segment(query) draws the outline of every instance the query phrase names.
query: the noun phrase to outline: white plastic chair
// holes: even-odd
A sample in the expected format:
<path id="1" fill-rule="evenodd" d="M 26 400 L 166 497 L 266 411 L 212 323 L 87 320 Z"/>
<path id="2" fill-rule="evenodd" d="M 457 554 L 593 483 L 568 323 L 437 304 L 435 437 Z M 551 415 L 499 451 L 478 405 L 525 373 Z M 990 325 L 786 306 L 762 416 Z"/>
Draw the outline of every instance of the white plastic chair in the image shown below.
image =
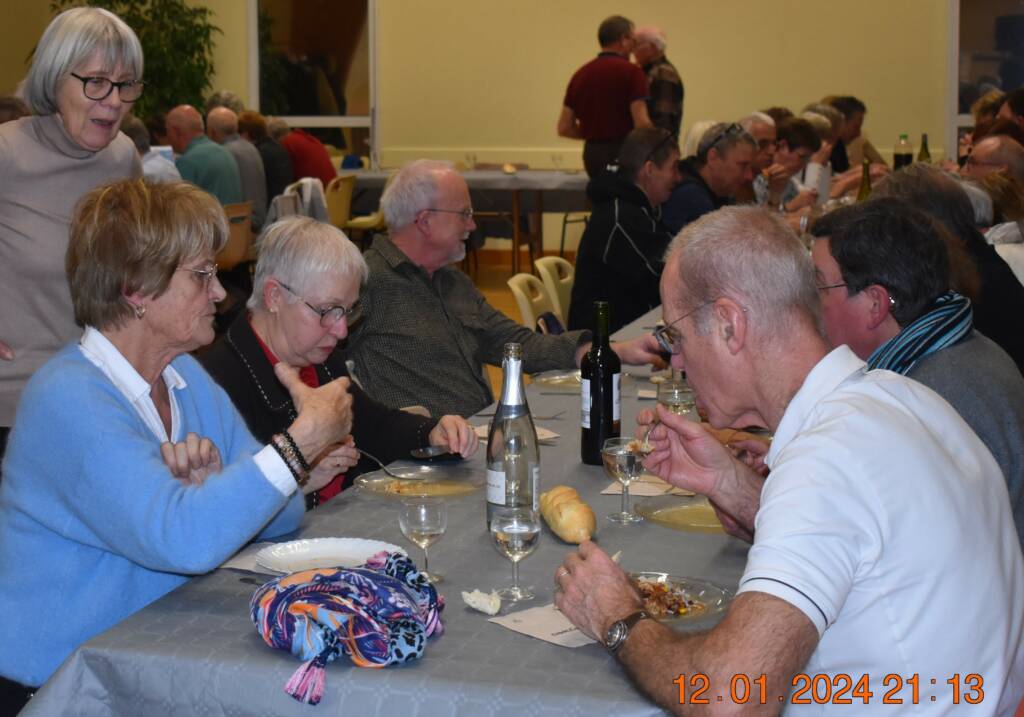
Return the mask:
<path id="1" fill-rule="evenodd" d="M 570 262 L 560 257 L 552 256 L 546 256 L 538 259 L 534 262 L 535 268 L 548 292 L 554 307 L 554 312 L 558 317 L 563 325 L 567 325 L 568 312 L 574 279 L 574 267 Z"/>
<path id="2" fill-rule="evenodd" d="M 534 331 L 537 327 L 537 319 L 546 312 L 554 313 L 554 305 L 543 283 L 533 274 L 519 273 L 510 278 L 507 282 L 515 298 L 519 308 L 523 325 Z"/>

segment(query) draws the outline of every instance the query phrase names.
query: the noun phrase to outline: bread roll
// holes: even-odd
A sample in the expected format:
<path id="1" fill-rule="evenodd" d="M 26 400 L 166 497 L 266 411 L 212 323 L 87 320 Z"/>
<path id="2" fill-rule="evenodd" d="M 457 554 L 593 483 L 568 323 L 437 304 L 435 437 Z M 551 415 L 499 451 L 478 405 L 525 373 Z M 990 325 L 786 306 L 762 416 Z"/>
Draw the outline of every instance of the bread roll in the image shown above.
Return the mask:
<path id="1" fill-rule="evenodd" d="M 541 494 L 540 501 L 541 514 L 553 532 L 561 539 L 566 542 L 578 544 L 593 536 L 596 531 L 596 517 L 589 505 L 583 502 L 576 490 L 568 486 L 562 485 L 554 487 L 550 490 Z"/>

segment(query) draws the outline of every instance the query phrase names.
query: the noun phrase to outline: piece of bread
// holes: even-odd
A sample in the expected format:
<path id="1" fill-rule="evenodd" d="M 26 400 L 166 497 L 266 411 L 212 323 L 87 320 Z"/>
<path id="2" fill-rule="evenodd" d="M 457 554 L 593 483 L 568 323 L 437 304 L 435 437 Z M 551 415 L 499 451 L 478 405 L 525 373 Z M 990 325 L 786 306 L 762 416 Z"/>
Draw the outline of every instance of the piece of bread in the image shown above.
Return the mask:
<path id="1" fill-rule="evenodd" d="M 596 531 L 596 517 L 590 506 L 583 501 L 575 489 L 564 485 L 558 485 L 541 494 L 540 499 L 541 514 L 553 532 L 561 539 L 566 542 L 578 544 L 592 537 Z"/>
<path id="2" fill-rule="evenodd" d="M 463 601 L 470 607 L 489 615 L 495 615 L 500 611 L 501 605 L 501 599 L 497 592 L 493 591 L 489 593 L 485 593 L 475 588 L 472 592 L 462 591 L 461 594 Z"/>

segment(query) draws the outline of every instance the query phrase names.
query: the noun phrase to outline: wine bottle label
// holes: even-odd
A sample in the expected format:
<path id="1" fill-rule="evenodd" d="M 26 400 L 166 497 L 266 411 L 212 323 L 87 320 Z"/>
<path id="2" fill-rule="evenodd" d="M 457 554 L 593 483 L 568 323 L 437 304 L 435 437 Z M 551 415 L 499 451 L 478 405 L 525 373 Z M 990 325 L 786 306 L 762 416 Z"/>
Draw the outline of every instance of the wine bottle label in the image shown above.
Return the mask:
<path id="1" fill-rule="evenodd" d="M 612 379 L 613 409 L 613 421 L 617 422 L 620 421 L 621 400 L 620 389 L 620 385 L 621 373 L 614 373 Z"/>
<path id="2" fill-rule="evenodd" d="M 499 470 L 487 469 L 486 482 L 486 491 L 487 501 L 494 504 L 504 506 L 506 497 L 505 478 L 505 474 L 504 470 Z"/>
<path id="3" fill-rule="evenodd" d="M 581 398 L 581 424 L 583 428 L 589 429 L 591 426 L 590 420 L 591 404 L 590 379 L 582 379 Z"/>

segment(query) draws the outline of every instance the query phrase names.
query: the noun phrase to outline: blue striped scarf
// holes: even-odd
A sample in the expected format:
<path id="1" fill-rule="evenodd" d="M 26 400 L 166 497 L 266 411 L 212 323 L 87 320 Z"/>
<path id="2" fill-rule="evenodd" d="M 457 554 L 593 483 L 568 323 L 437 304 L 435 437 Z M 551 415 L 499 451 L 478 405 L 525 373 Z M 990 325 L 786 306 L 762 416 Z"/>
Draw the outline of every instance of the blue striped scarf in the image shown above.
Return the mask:
<path id="1" fill-rule="evenodd" d="M 868 369 L 886 369 L 905 375 L 911 371 L 918 361 L 934 352 L 955 344 L 971 333 L 973 325 L 973 312 L 970 299 L 952 290 L 936 298 L 928 311 L 902 329 L 899 334 L 877 348 L 867 360 Z"/>

